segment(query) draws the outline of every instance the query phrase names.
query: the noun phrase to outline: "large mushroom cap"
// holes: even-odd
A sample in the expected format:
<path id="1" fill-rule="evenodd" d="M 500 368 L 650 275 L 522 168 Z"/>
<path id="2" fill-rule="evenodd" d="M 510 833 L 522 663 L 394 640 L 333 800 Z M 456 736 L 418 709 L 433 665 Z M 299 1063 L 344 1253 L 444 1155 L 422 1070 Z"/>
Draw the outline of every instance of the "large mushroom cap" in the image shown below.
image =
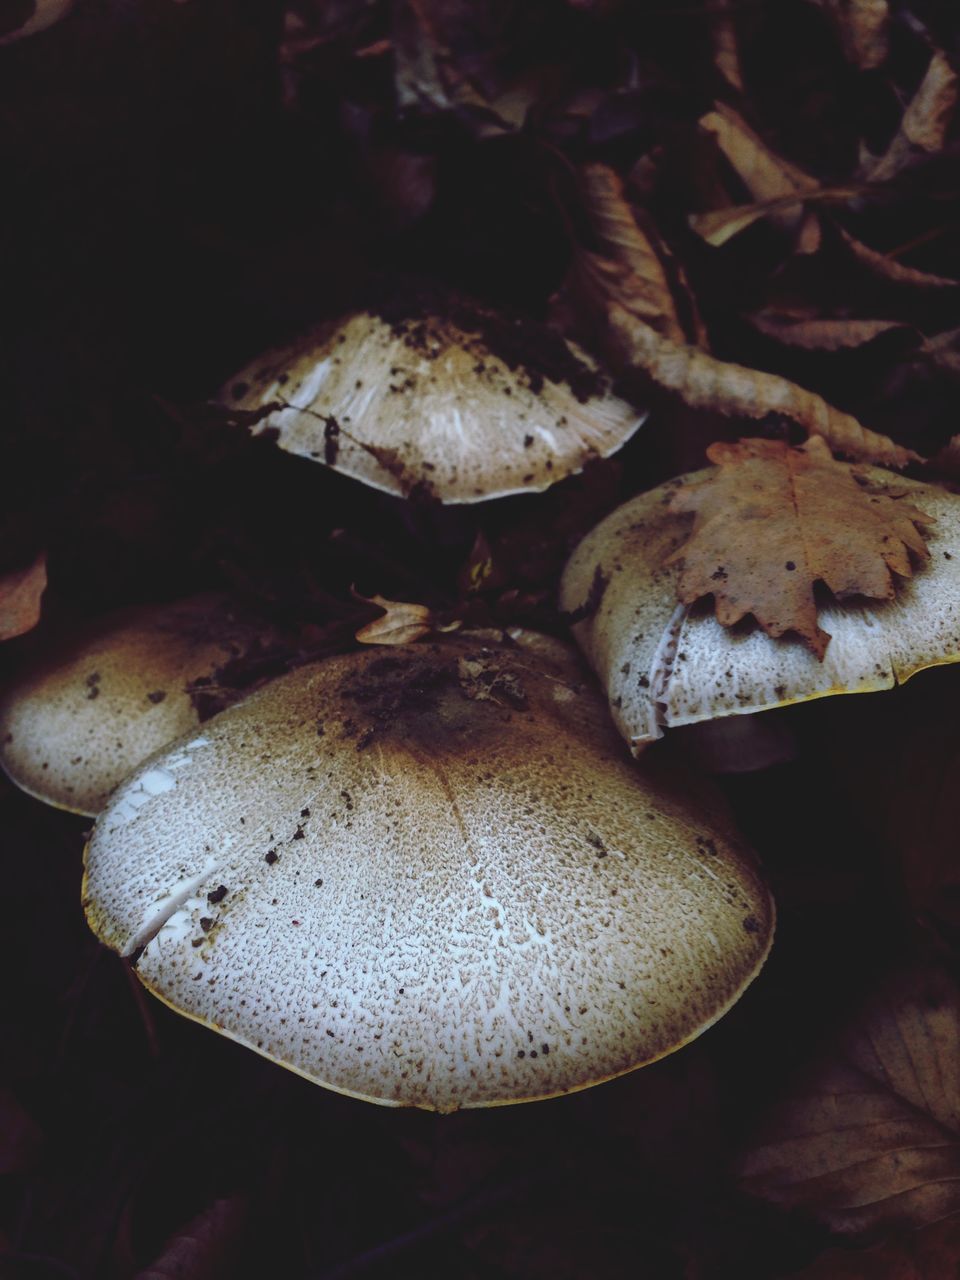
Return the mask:
<path id="1" fill-rule="evenodd" d="M 152 753 L 199 725 L 199 717 L 186 686 L 207 676 L 251 644 L 262 632 L 262 626 L 234 614 L 223 596 L 203 596 L 167 605 L 146 607 L 109 616 L 81 638 L 59 643 L 0 696 L 0 765 L 16 785 L 41 800 L 76 813 L 91 815 L 99 813 L 116 784 Z"/>
<path id="2" fill-rule="evenodd" d="M 293 347 L 263 357 L 238 376 L 224 394 L 229 404 L 250 411 L 275 403 L 284 405 L 260 420 L 256 430 L 276 429 L 280 447 L 292 453 L 326 462 L 347 475 L 388 493 L 407 496 L 416 490 L 446 503 L 468 503 L 511 494 L 539 491 L 620 448 L 640 425 L 643 416 L 608 391 L 608 383 L 589 356 L 540 324 L 513 325 L 473 306 L 458 308 L 455 318 L 429 313 L 410 319 L 387 319 L 366 310 L 310 333 Z"/>
<path id="3" fill-rule="evenodd" d="M 625 739 L 637 748 L 661 736 L 663 728 L 758 711 L 835 694 L 884 690 L 929 666 L 960 660 L 960 497 L 876 468 L 863 468 L 873 490 L 901 495 L 935 520 L 927 534 L 930 562 L 898 587 L 894 600 L 833 602 L 820 609 L 820 624 L 832 637 L 822 661 L 794 638 L 772 639 L 758 629 L 724 628 L 704 607 L 679 605 L 676 590 L 680 565 L 663 566 L 666 558 L 682 544 L 689 530 L 689 517 L 669 513 L 668 503 L 677 486 L 700 481 L 708 472 L 693 473 L 636 497 L 609 515 L 578 546 L 564 571 L 560 595 L 562 609 L 573 610 L 589 599 L 600 574 L 605 586 L 596 611 L 574 628 L 578 641 L 608 691 L 613 715 Z"/>
<path id="4" fill-rule="evenodd" d="M 538 642 L 511 649 L 462 638 L 439 644 L 354 653 L 294 672 L 218 716 L 121 786 L 95 828 L 86 856 L 85 907 L 90 925 L 108 946 L 134 959 L 141 979 L 171 1006 L 327 1087 L 374 1102 L 449 1110 L 555 1096 L 626 1072 L 680 1047 L 722 1015 L 757 973 L 771 944 L 774 908 L 757 870 L 723 823 L 646 778 L 627 760 L 600 699 L 582 683 L 566 649 Z"/>

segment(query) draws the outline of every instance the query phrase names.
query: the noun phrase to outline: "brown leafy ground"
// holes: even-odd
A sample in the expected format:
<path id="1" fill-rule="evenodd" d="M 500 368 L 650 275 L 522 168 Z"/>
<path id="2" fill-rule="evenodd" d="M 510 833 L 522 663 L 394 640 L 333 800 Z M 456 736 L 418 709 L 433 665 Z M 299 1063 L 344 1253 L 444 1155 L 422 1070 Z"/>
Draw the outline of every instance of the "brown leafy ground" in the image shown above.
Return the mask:
<path id="1" fill-rule="evenodd" d="M 281 636 L 203 692 L 207 711 L 234 690 L 303 658 L 341 648 L 381 614 L 371 599 L 416 603 L 441 622 L 525 622 L 563 633 L 553 599 L 559 569 L 576 540 L 624 497 L 702 463 L 711 441 L 822 435 L 839 455 L 893 461 L 921 478 L 956 478 L 960 245 L 955 6 L 933 0 L 669 5 L 596 0 L 520 3 L 359 0 L 278 3 L 79 0 L 73 16 L 44 35 L 0 47 L 0 153 L 12 198 L 0 205 L 3 414 L 0 478 L 0 616 L 8 633 L 29 624 L 47 554 L 42 626 L 67 625 L 109 607 L 226 585 L 282 623 Z M 312 1087 L 160 1008 L 86 932 L 78 905 L 83 820 L 45 808 L 0 782 L 6 902 L 0 1035 L 0 1275 L 14 1277 L 453 1276 L 937 1280 L 957 1274 L 958 1045 L 957 673 L 942 669 L 892 693 L 794 708 L 797 760 L 724 785 L 742 826 L 765 860 L 780 907 L 778 942 L 763 975 L 729 1016 L 686 1051 L 634 1076 L 561 1101 L 442 1119 L 370 1108 Z M 370 274 L 400 267 L 588 333 L 652 417 L 623 453 L 544 495 L 460 511 L 398 502 L 252 439 L 203 403 L 257 351 L 350 303 Z M 3 646 L 3 680 L 35 640 L 29 633 Z"/>

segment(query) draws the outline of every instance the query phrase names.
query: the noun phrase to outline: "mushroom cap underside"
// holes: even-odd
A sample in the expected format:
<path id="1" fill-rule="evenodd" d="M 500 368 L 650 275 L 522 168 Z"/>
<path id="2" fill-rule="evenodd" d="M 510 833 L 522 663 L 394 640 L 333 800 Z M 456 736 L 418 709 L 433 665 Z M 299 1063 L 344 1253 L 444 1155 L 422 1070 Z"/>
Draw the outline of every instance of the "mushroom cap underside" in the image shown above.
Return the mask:
<path id="1" fill-rule="evenodd" d="M 719 1018 L 755 976 L 770 948 L 774 908 L 753 861 L 724 823 L 630 765 L 600 700 L 564 659 L 556 663 L 539 648 L 494 648 L 464 640 L 348 655 L 288 675 L 218 716 L 121 786 L 96 827 L 86 854 L 85 907 L 90 925 L 107 945 L 134 959 L 141 979 L 172 1007 L 327 1087 L 366 1100 L 446 1111 L 555 1096 L 626 1072 L 675 1050 Z"/>
<path id="2" fill-rule="evenodd" d="M 393 323 L 364 310 L 335 324 L 320 327 L 289 348 L 263 356 L 230 382 L 223 394 L 227 405 L 254 411 L 276 404 L 256 425 L 256 431 L 275 430 L 279 446 L 290 453 L 325 462 L 349 476 L 388 493 L 405 496 L 418 493 L 445 503 L 470 503 L 507 495 L 541 491 L 623 446 L 645 417 L 609 391 L 608 381 L 587 354 L 540 325 L 554 360 L 547 374 L 492 352 L 483 336 L 435 315 Z"/>
<path id="3" fill-rule="evenodd" d="M 703 601 L 689 607 L 678 602 L 676 585 L 682 566 L 663 562 L 686 541 L 690 517 L 669 513 L 668 504 L 677 487 L 704 479 L 708 471 L 692 473 L 635 497 L 609 515 L 577 547 L 563 572 L 560 607 L 571 612 L 589 600 L 597 580 L 605 583 L 596 611 L 573 627 L 577 640 L 607 690 L 612 713 L 623 736 L 636 748 L 661 736 L 664 729 L 836 695 L 888 689 L 927 667 L 960 660 L 960 497 L 877 468 L 861 468 L 873 491 L 901 494 L 935 521 L 925 534 L 931 556 L 912 578 L 900 581 L 893 600 L 878 602 L 860 598 L 826 603 L 819 610 L 819 624 L 832 637 L 822 661 L 793 637 L 773 639 L 754 626 L 723 627 Z"/>

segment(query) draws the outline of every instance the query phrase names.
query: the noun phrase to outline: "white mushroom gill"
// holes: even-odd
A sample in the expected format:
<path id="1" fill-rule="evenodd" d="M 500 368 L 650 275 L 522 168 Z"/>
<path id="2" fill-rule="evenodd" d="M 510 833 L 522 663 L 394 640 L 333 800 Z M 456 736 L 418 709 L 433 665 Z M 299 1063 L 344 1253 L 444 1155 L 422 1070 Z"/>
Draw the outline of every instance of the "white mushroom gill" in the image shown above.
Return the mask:
<path id="1" fill-rule="evenodd" d="M 722 820 L 639 771 L 626 759 L 603 706 L 564 646 L 524 636 L 519 644 L 492 646 L 466 635 L 436 644 L 350 654 L 286 676 L 203 726 L 207 742 L 182 769 L 161 754 L 121 787 L 97 824 L 87 851 L 84 901 L 90 924 L 108 946 L 136 957 L 140 979 L 171 1006 L 327 1087 L 375 1102 L 446 1110 L 550 1097 L 623 1073 L 674 1050 L 720 1017 L 754 977 L 769 951 L 773 905 L 753 861 Z M 130 820 L 115 822 L 145 778 L 164 769 L 177 785 L 147 797 Z"/>
<path id="2" fill-rule="evenodd" d="M 282 450 L 321 461 L 377 489 L 406 497 L 418 490 L 446 503 L 469 503 L 512 494 L 542 491 L 595 459 L 615 452 L 633 435 L 645 416 L 609 392 L 609 383 L 586 353 L 539 325 L 540 342 L 548 342 L 554 361 L 546 371 L 526 366 L 491 349 L 487 338 L 462 315 L 456 321 L 429 314 L 407 322 L 390 322 L 365 310 L 312 332 L 291 348 L 267 354 L 234 379 L 222 395 L 227 404 L 251 411 L 278 405 L 255 426 L 257 431 L 276 429 Z M 486 322 L 490 313 L 472 308 Z"/>

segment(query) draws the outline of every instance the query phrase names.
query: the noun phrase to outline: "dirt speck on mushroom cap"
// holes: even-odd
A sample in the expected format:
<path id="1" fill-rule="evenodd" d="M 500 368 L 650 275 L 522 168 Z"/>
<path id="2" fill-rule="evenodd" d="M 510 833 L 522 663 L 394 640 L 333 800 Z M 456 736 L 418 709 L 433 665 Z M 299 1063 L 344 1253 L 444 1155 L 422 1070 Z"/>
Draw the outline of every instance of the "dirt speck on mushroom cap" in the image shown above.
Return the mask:
<path id="1" fill-rule="evenodd" d="M 327 1087 L 368 1100 L 444 1111 L 555 1096 L 623 1073 L 678 1048 L 721 1016 L 758 972 L 771 942 L 774 908 L 753 860 L 723 825 L 643 775 L 626 757 L 602 705 L 566 652 L 529 645 L 496 648 L 464 637 L 437 644 L 351 654 L 291 674 L 205 724 L 201 736 L 183 741 L 121 786 L 96 827 L 86 854 L 85 909 L 94 931 L 112 948 L 135 957 L 140 978 L 171 1006 Z"/>

